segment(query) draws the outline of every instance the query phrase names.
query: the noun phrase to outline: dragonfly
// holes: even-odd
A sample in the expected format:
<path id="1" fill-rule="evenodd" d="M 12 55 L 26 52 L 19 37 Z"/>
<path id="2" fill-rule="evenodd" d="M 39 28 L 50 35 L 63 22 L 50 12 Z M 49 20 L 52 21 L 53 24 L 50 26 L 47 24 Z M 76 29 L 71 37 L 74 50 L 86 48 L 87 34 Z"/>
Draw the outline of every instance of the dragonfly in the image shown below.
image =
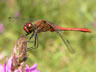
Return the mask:
<path id="1" fill-rule="evenodd" d="M 26 23 L 23 28 L 26 33 L 26 36 L 30 35 L 31 33 L 31 35 L 28 40 L 29 42 L 34 36 L 34 47 L 38 48 L 38 34 L 42 32 L 45 32 L 50 31 L 51 32 L 55 32 L 59 35 L 63 42 L 65 44 L 69 51 L 73 53 L 75 51 L 71 48 L 70 43 L 69 41 L 64 39 L 60 31 L 75 31 L 86 32 L 90 33 L 92 31 L 87 28 L 66 28 L 58 26 L 57 25 L 45 20 L 38 20 L 36 21 L 34 23 L 30 22 Z M 32 48 L 32 47 L 31 46 L 31 48 Z"/>

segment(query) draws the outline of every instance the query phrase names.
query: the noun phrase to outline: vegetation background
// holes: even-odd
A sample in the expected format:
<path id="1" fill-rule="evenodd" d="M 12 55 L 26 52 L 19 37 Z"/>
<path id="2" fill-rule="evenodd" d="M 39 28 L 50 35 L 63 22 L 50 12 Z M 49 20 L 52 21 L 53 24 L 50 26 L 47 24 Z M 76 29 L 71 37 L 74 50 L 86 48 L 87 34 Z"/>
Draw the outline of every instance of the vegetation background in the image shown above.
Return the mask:
<path id="1" fill-rule="evenodd" d="M 23 27 L 24 23 L 29 22 L 29 21 L 32 22 L 32 20 L 30 20 L 30 18 L 35 19 L 42 19 L 50 21 L 54 23 L 59 26 L 71 28 L 88 28 L 93 32 L 91 33 L 86 33 L 70 31 L 63 31 L 62 34 L 63 35 L 65 39 L 70 41 L 71 45 L 75 51 L 75 53 L 73 54 L 69 52 L 66 48 L 64 44 L 57 34 L 55 32 L 53 33 L 49 32 L 43 33 L 38 34 L 39 38 L 39 48 L 35 50 L 29 51 L 28 53 L 29 59 L 28 57 L 27 64 L 29 64 L 30 66 L 35 63 L 39 64 L 38 65 L 38 69 L 41 71 L 39 72 L 95 72 L 96 70 L 96 0 L 0 0 L 0 24 L 4 24 L 2 33 L 1 31 L 0 34 L 0 63 L 2 63 L 5 61 L 6 57 L 6 56 L 10 56 L 10 53 L 17 39 L 23 34 L 25 34 Z M 17 19 L 12 19 L 10 20 L 7 18 L 11 16 L 18 16 L 21 18 Z M 27 45 L 29 46 L 33 45 L 31 44 Z"/>

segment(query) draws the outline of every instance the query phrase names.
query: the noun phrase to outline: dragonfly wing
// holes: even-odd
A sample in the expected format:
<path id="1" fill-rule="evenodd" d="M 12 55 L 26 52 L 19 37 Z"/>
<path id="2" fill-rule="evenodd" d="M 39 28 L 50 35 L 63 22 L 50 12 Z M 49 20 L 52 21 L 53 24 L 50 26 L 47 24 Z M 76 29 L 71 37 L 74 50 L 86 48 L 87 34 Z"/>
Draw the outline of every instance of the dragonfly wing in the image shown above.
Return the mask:
<path id="1" fill-rule="evenodd" d="M 55 29 L 55 32 L 59 35 L 63 42 L 71 53 L 74 53 L 75 52 L 73 48 L 71 46 L 69 41 L 64 39 L 64 38 L 61 33 L 61 31 L 56 28 L 55 25 L 56 24 L 54 24 L 50 22 L 49 21 L 50 26 Z"/>
<path id="2" fill-rule="evenodd" d="M 59 31 L 56 31 L 56 32 L 61 38 L 63 42 L 71 53 L 74 53 L 74 51 L 72 47 L 71 46 L 69 41 L 64 39 L 64 38 Z"/>

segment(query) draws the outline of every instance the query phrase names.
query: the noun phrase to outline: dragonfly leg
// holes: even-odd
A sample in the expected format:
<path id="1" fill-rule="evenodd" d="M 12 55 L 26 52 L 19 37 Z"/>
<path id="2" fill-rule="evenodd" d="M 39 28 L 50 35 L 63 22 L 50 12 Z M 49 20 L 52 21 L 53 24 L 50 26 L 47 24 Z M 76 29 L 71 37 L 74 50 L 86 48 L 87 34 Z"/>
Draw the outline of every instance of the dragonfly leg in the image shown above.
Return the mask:
<path id="1" fill-rule="evenodd" d="M 32 39 L 33 36 L 34 36 L 34 31 L 32 34 L 29 38 L 27 42 L 31 42 L 30 40 Z M 32 42 L 34 42 L 32 41 Z"/>
<path id="2" fill-rule="evenodd" d="M 34 40 L 34 44 L 35 48 L 38 48 L 38 36 L 36 32 Z"/>
<path id="3" fill-rule="evenodd" d="M 34 35 L 34 31 L 30 37 L 29 38 L 29 42 Z"/>
<path id="4" fill-rule="evenodd" d="M 30 34 L 28 33 L 26 34 L 24 35 L 26 36 Z"/>
<path id="5" fill-rule="evenodd" d="M 37 49 L 38 47 L 38 35 L 36 35 L 37 41 Z"/>
<path id="6" fill-rule="evenodd" d="M 28 47 L 27 50 L 28 51 L 32 50 L 34 47 Z"/>
<path id="7" fill-rule="evenodd" d="M 27 48 L 27 50 L 32 50 L 38 48 L 38 37 L 37 33 L 34 33 L 34 37 L 35 36 L 33 43 L 34 41 L 34 46 L 32 47 Z"/>
<path id="8" fill-rule="evenodd" d="M 34 41 L 30 41 L 35 34 L 35 32 L 33 32 L 31 36 L 29 38 L 27 42 L 32 43 L 34 43 Z M 30 50 L 34 48 L 35 47 L 28 47 L 27 50 Z"/>

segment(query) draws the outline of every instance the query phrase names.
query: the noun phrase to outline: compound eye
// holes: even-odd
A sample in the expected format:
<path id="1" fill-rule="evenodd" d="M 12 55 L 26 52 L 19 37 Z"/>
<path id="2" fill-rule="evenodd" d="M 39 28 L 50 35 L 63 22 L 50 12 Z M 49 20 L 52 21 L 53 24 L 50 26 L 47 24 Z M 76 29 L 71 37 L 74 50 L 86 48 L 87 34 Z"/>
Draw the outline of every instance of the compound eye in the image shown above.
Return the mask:
<path id="1" fill-rule="evenodd" d="M 23 27 L 26 32 L 30 32 L 29 31 L 25 25 L 24 27 Z"/>
<path id="2" fill-rule="evenodd" d="M 32 24 L 30 22 L 28 25 L 28 28 L 32 28 Z"/>

